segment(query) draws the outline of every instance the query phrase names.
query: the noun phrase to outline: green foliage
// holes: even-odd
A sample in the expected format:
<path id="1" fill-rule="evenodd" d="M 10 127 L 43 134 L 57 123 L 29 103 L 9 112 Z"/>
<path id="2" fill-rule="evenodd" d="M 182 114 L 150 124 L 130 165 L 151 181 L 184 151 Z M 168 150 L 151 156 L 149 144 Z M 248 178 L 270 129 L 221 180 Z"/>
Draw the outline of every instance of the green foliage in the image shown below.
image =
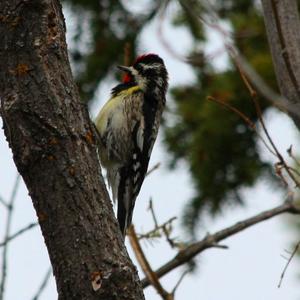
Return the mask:
<path id="1" fill-rule="evenodd" d="M 199 214 L 208 208 L 210 213 L 219 212 L 223 205 L 232 201 L 242 203 L 242 198 L 240 194 L 240 188 L 247 186 L 252 186 L 261 175 L 265 175 L 270 166 L 261 160 L 258 151 L 256 133 L 247 126 L 238 115 L 215 103 L 211 102 L 205 99 L 209 95 L 228 103 L 247 115 L 252 121 L 257 122 L 257 116 L 253 104 L 249 98 L 249 94 L 234 71 L 227 71 L 222 74 L 209 75 L 201 81 L 203 88 L 199 89 L 195 86 L 190 86 L 173 90 L 173 96 L 176 102 L 176 114 L 178 115 L 175 124 L 165 129 L 165 141 L 169 151 L 173 156 L 172 164 L 174 167 L 179 159 L 187 160 L 195 186 L 196 194 L 186 209 L 185 222 L 193 230 Z"/>
<path id="2" fill-rule="evenodd" d="M 205 56 L 199 52 L 198 56 L 202 57 L 200 65 L 195 66 L 197 81 L 191 85 L 178 87 L 171 91 L 175 102 L 175 121 L 165 127 L 165 143 L 169 152 L 172 156 L 171 164 L 174 168 L 179 160 L 187 161 L 195 187 L 195 196 L 185 208 L 184 222 L 192 233 L 201 215 L 205 211 L 213 215 L 229 204 L 242 204 L 244 201 L 240 192 L 242 187 L 251 187 L 263 176 L 271 178 L 270 166 L 260 158 L 258 149 L 257 136 L 238 115 L 220 105 L 206 99 L 209 95 L 236 108 L 252 121 L 257 124 L 257 114 L 249 93 L 234 65 L 225 71 L 217 72 L 209 61 L 205 60 Z M 224 20 L 231 24 L 233 41 L 252 65 L 272 87 L 276 88 L 270 55 L 266 39 L 262 16 L 251 0 L 243 1 L 226 1 L 226 8 L 222 5 L 225 1 L 217 1 L 217 6 Z M 188 25 L 191 17 L 186 10 L 181 12 L 180 20 L 182 24 Z M 194 33 L 194 26 L 190 26 L 190 31 L 197 43 L 199 36 Z M 263 112 L 268 108 L 269 104 L 265 102 L 260 103 Z M 192 58 L 198 55 L 192 52 Z"/>

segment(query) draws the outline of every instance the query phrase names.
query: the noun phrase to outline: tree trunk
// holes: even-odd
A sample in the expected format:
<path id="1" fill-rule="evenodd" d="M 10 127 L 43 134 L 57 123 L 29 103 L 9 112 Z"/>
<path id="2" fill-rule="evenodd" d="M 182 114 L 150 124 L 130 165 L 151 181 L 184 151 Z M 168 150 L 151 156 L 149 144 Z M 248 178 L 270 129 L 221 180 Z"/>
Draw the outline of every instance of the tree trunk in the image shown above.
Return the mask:
<path id="1" fill-rule="evenodd" d="M 15 163 L 26 184 L 33 202 L 48 250 L 57 284 L 59 299 L 140 299 L 144 298 L 135 267 L 132 265 L 121 237 L 108 194 L 102 177 L 97 155 L 94 130 L 85 105 L 80 102 L 79 96 L 71 74 L 65 39 L 65 25 L 59 0 L 1 0 L 0 5 L 0 84 L 1 112 L 6 136 L 13 153 Z"/>
<path id="2" fill-rule="evenodd" d="M 300 131 L 300 23 L 298 9 L 296 0 L 262 0 L 265 24 L 269 43 L 271 50 L 273 62 L 278 83 L 281 93 L 286 99 L 286 104 L 289 109 L 291 117 Z"/>

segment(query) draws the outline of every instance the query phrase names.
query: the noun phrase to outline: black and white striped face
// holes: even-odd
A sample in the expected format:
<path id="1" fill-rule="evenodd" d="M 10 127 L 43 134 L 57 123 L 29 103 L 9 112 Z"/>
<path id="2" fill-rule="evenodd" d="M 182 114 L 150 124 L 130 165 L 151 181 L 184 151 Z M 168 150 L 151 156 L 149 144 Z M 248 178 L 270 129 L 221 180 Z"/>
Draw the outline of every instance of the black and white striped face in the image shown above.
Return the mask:
<path id="1" fill-rule="evenodd" d="M 145 91 L 150 90 L 159 93 L 165 94 L 168 84 L 168 75 L 163 61 L 158 55 L 152 54 L 144 55 L 137 58 L 136 62 L 132 66 L 128 67 L 119 66 L 119 68 L 127 73 L 125 77 L 125 82 L 135 82 L 139 85 L 141 89 Z"/>

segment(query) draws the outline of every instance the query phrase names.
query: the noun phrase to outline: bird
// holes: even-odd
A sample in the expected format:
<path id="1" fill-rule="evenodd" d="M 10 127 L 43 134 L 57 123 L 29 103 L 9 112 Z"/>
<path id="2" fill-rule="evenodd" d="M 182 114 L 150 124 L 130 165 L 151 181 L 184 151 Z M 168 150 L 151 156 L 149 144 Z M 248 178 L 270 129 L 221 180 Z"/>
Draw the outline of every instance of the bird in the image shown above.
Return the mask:
<path id="1" fill-rule="evenodd" d="M 126 232 L 132 221 L 133 212 L 136 200 L 146 175 L 151 154 L 158 132 L 166 102 L 166 94 L 168 87 L 168 73 L 162 58 L 153 53 L 139 55 L 131 66 L 117 66 L 124 74 L 122 82 L 113 88 L 111 92 L 111 97 L 105 104 L 95 119 L 95 125 L 99 134 L 99 152 L 100 162 L 107 172 L 107 180 L 112 191 L 113 201 L 117 200 L 117 217 L 123 238 L 125 239 Z"/>

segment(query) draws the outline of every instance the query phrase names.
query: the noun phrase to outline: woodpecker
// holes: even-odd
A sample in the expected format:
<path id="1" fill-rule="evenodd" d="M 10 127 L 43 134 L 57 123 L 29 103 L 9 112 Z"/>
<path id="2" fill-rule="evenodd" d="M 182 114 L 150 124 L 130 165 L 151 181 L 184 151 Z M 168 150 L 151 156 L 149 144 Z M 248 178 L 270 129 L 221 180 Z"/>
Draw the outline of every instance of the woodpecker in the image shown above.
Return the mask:
<path id="1" fill-rule="evenodd" d="M 132 66 L 118 66 L 119 69 L 124 72 L 123 82 L 112 89 L 111 97 L 106 103 L 96 118 L 95 124 L 100 136 L 100 161 L 102 165 L 107 171 L 107 180 L 112 190 L 113 198 L 118 203 L 117 216 L 119 224 L 123 237 L 125 239 L 126 229 L 130 226 L 136 199 L 138 195 L 147 172 L 149 160 L 151 155 L 152 149 L 157 136 L 160 123 L 166 100 L 166 93 L 168 86 L 168 74 L 163 61 L 157 54 L 146 54 L 138 57 Z"/>

